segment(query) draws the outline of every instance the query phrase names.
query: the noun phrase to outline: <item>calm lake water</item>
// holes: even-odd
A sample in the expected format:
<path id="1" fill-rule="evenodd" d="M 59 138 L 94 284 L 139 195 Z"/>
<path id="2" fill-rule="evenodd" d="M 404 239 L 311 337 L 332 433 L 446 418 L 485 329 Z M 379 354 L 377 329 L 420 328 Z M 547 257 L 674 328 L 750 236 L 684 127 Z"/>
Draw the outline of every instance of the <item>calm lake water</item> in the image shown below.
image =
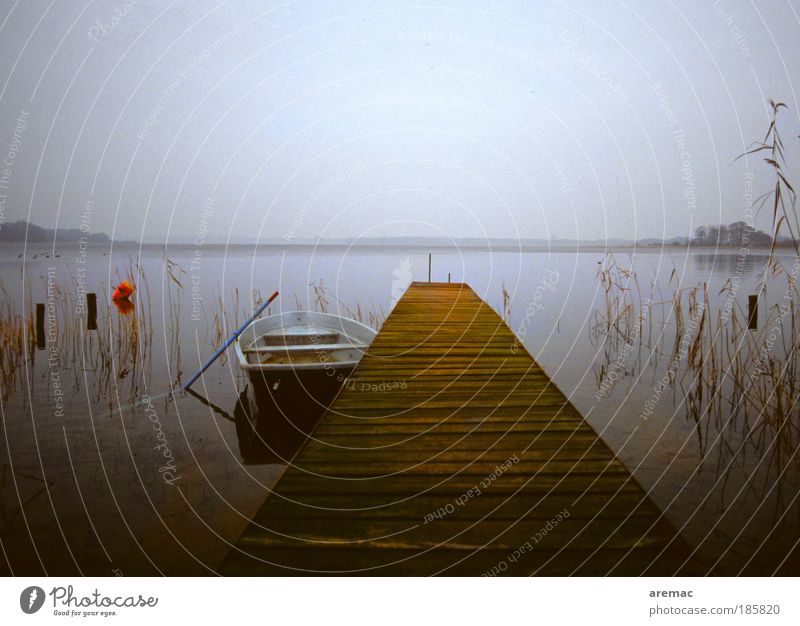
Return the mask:
<path id="1" fill-rule="evenodd" d="M 411 280 L 428 280 L 428 250 L 389 248 L 335 248 L 169 247 L 115 246 L 112 251 L 28 244 L 0 248 L 0 279 L 4 288 L 3 319 L 28 313 L 37 301 L 48 305 L 47 346 L 15 360 L 8 322 L 1 372 L 3 429 L 0 456 L 0 524 L 3 546 L 15 574 L 211 574 L 284 469 L 282 464 L 242 465 L 233 412 L 246 383 L 232 359 L 221 359 L 195 387 L 208 403 L 186 394 L 167 398 L 171 383 L 188 378 L 251 310 L 253 301 L 281 291 L 270 312 L 326 306 L 329 312 L 361 318 L 378 325 Z M 797 451 L 758 441 L 748 427 L 692 418 L 686 409 L 688 380 L 679 362 L 672 384 L 658 387 L 668 369 L 676 334 L 671 293 L 706 282 L 712 311 L 735 302 L 746 309 L 748 295 L 758 292 L 765 275 L 768 254 L 679 250 L 615 254 L 619 265 L 635 270 L 642 295 L 626 282 L 636 303 L 652 295 L 653 309 L 624 358 L 599 330 L 597 312 L 606 313 L 606 292 L 596 276 L 605 252 L 432 251 L 432 280 L 466 282 L 502 315 L 504 288 L 511 298 L 507 321 L 539 363 L 632 472 L 697 552 L 720 572 L 771 572 L 780 564 L 798 573 L 794 551 L 800 536 Z M 114 284 L 129 276 L 137 285 L 134 312 L 125 315 L 109 303 Z M 760 311 L 762 320 L 785 293 L 785 276 L 770 276 Z M 86 331 L 82 291 L 98 293 L 98 331 Z M 719 293 L 726 284 L 736 284 L 735 292 Z M 785 267 L 792 267 L 793 257 L 780 257 Z"/>

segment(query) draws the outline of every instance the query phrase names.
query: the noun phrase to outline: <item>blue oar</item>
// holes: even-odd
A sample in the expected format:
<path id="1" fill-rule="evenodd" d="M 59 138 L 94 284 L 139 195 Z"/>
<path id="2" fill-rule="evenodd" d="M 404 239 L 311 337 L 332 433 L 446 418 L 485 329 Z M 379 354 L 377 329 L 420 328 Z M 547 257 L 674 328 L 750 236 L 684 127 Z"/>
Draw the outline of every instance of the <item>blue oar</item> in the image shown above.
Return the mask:
<path id="1" fill-rule="evenodd" d="M 203 373 L 240 335 L 278 296 L 280 292 L 276 291 L 269 298 L 266 302 L 261 305 L 251 318 L 250 318 L 237 330 L 230 337 L 222 346 L 182 388 L 183 390 L 187 390 Z"/>

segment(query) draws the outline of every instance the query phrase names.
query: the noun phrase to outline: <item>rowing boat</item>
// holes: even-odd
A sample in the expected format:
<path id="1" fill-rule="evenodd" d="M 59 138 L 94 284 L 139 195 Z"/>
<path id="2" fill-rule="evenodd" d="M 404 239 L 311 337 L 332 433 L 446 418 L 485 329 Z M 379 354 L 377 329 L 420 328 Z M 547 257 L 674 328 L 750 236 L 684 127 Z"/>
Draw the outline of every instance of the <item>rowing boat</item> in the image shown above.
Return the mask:
<path id="1" fill-rule="evenodd" d="M 344 381 L 363 356 L 376 335 L 373 329 L 352 319 L 330 314 L 305 311 L 291 311 L 258 319 L 240 334 L 234 345 L 240 367 L 250 378 L 261 413 L 281 414 L 292 420 L 302 418 L 305 422 L 311 417 L 313 422 L 321 415 L 338 392 Z"/>
<path id="2" fill-rule="evenodd" d="M 241 368 L 247 372 L 296 372 L 331 371 L 353 369 L 376 335 L 375 331 L 366 325 L 351 319 L 324 313 L 304 311 L 291 311 L 255 320 L 238 338 L 235 347 Z"/>

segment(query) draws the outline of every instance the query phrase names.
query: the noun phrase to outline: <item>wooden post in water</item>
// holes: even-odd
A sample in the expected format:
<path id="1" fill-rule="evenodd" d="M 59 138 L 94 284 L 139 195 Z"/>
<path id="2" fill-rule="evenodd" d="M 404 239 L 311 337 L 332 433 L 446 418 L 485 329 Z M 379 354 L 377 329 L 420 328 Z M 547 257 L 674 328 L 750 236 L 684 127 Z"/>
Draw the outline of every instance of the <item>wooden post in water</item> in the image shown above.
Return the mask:
<path id="1" fill-rule="evenodd" d="M 754 295 L 748 295 L 748 330 L 756 330 L 758 327 L 758 294 Z"/>
<path id="2" fill-rule="evenodd" d="M 37 349 L 44 349 L 46 345 L 45 336 L 45 322 L 44 324 L 45 307 L 44 303 L 36 303 L 36 341 Z"/>
<path id="3" fill-rule="evenodd" d="M 97 330 L 97 308 L 96 293 L 87 293 L 86 297 L 87 307 L 87 330 Z"/>
<path id="4" fill-rule="evenodd" d="M 452 282 L 451 281 L 451 274 L 452 273 L 448 272 L 448 283 Z"/>
<path id="5" fill-rule="evenodd" d="M 432 255 L 433 254 L 429 253 L 428 276 L 428 283 L 432 282 L 431 281 L 431 271 L 432 259 Z"/>

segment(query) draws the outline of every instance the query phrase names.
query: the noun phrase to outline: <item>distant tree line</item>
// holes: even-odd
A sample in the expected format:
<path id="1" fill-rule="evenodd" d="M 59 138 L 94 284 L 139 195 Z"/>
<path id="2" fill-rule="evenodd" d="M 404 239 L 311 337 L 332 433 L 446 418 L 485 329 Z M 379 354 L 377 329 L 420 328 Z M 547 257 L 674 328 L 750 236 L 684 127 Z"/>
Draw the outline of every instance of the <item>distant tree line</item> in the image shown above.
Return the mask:
<path id="1" fill-rule="evenodd" d="M 79 228 L 53 230 L 45 228 L 23 221 L 4 223 L 0 227 L 0 242 L 21 242 L 26 241 L 34 243 L 53 242 L 55 237 L 55 242 L 76 242 L 85 236 L 89 242 L 110 243 L 110 238 L 104 233 L 83 233 Z"/>
<path id="2" fill-rule="evenodd" d="M 772 243 L 772 235 L 754 228 L 741 220 L 727 225 L 710 225 L 697 227 L 691 244 L 701 246 L 738 247 L 770 247 Z M 790 245 L 790 241 L 779 239 L 775 245 Z"/>

